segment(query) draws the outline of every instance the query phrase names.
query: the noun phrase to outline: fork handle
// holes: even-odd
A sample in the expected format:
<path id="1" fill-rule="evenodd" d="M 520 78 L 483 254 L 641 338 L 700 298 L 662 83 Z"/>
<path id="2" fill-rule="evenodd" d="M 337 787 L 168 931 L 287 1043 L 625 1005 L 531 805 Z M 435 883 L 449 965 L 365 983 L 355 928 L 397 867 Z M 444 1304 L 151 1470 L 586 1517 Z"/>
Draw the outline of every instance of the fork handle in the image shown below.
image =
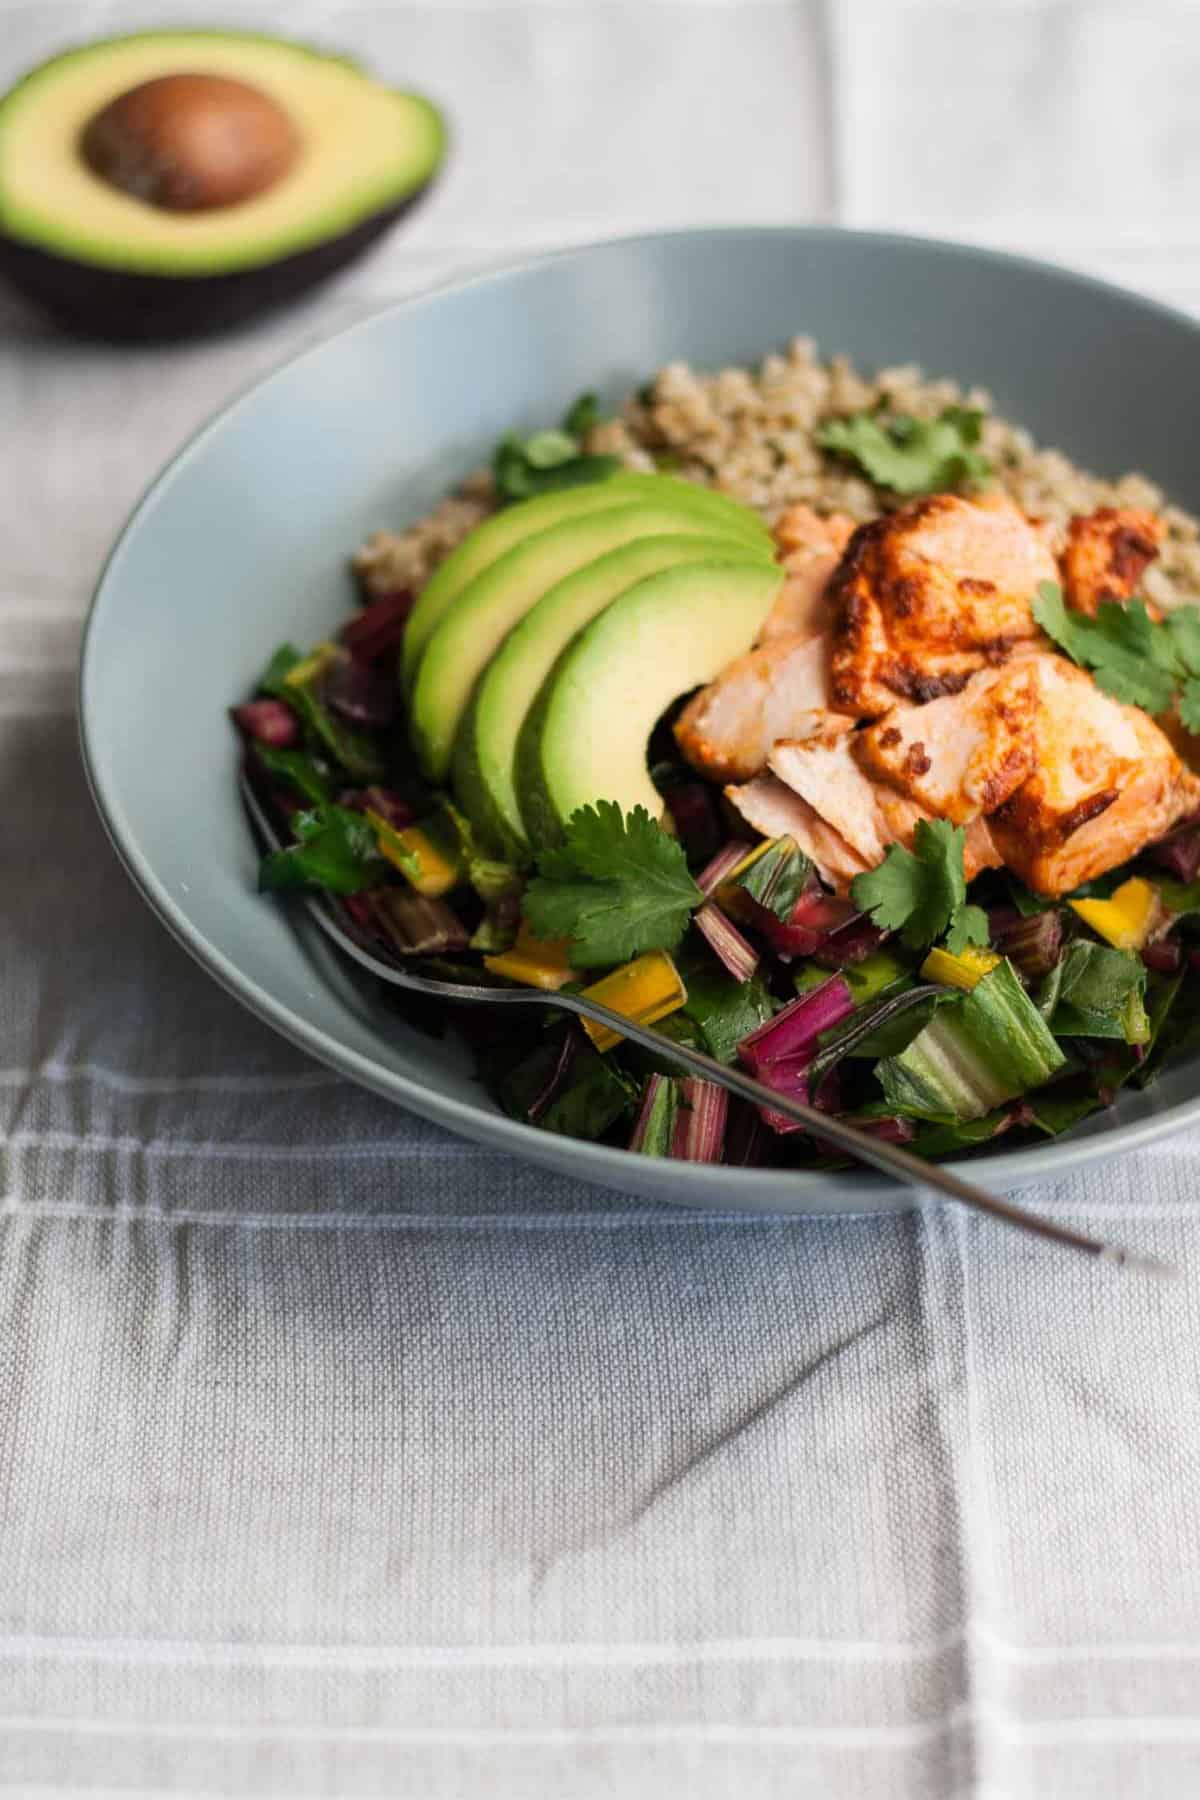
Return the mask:
<path id="1" fill-rule="evenodd" d="M 895 1145 L 879 1140 L 832 1114 L 776 1092 L 739 1069 L 721 1063 L 704 1052 L 679 1043 L 608 1008 L 575 994 L 559 993 L 542 997 L 558 1008 L 606 1026 L 619 1035 L 676 1062 L 691 1072 L 757 1105 L 782 1113 L 825 1141 L 916 1189 L 931 1189 L 977 1211 L 1058 1244 L 1115 1265 L 1158 1275 L 1174 1273 L 1167 1264 L 1084 1234 L 1039 1214 L 1027 1210 Z"/>

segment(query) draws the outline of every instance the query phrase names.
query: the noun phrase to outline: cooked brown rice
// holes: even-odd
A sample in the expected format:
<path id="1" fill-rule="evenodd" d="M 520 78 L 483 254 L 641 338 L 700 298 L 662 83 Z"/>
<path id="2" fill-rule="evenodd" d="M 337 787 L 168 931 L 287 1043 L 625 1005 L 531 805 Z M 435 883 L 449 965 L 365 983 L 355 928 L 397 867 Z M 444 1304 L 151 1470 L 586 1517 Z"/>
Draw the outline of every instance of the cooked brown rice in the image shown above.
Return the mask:
<path id="1" fill-rule="evenodd" d="M 1167 504 L 1160 490 L 1138 473 L 1107 482 L 1082 470 L 1056 449 L 1039 449 L 1024 429 L 993 414 L 989 395 L 948 380 L 927 381 L 914 365 L 899 366 L 864 378 L 844 356 L 822 363 L 810 339 L 796 338 L 784 353 L 768 355 L 757 371 L 732 367 L 704 376 L 683 363 L 670 363 L 613 418 L 594 427 L 585 443 L 588 451 L 615 454 L 630 468 L 663 469 L 735 496 L 774 520 L 786 506 L 804 500 L 821 512 L 845 511 L 861 522 L 896 504 L 895 498 L 817 447 L 813 433 L 824 419 L 883 405 L 896 412 L 927 419 L 956 403 L 985 411 L 981 444 L 999 483 L 1029 515 L 1046 519 L 1060 538 L 1070 517 L 1102 505 L 1135 505 L 1161 512 L 1168 530 L 1162 553 L 1143 580 L 1145 595 L 1163 605 L 1200 601 L 1200 526 L 1193 517 Z M 353 566 L 369 595 L 422 586 L 440 561 L 495 507 L 490 474 L 481 470 L 423 519 L 401 532 L 379 531 L 357 552 Z"/>

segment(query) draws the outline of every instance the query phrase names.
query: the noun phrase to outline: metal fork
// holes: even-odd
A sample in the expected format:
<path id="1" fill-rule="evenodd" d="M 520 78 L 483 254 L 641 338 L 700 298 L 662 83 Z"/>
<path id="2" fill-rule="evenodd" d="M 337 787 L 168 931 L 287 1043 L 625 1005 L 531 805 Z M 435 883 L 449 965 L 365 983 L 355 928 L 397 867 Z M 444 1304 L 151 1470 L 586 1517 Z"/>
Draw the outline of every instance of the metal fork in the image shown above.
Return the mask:
<path id="1" fill-rule="evenodd" d="M 347 956 L 387 984 L 446 1003 L 512 1009 L 549 1008 L 597 1023 L 752 1103 L 789 1116 L 827 1144 L 919 1191 L 928 1189 L 1007 1224 L 1115 1266 L 1157 1276 L 1174 1275 L 1174 1268 L 1154 1258 L 1083 1234 L 1037 1213 L 1029 1212 L 900 1147 L 877 1139 L 834 1115 L 770 1090 L 747 1074 L 576 993 L 498 987 L 450 981 L 420 974 L 356 937 L 326 897 L 306 894 L 302 902 L 323 933 Z M 280 847 L 280 839 L 245 775 L 240 783 L 247 811 L 263 843 L 273 849 Z"/>

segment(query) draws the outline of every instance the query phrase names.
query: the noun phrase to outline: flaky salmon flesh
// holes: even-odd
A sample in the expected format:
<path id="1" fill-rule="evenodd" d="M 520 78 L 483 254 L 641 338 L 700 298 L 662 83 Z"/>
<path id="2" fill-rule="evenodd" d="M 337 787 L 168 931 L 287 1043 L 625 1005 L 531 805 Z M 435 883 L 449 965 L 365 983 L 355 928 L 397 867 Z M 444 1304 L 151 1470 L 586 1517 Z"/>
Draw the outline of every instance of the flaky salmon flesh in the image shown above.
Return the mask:
<path id="1" fill-rule="evenodd" d="M 1046 528 L 1000 495 L 975 500 L 945 494 L 926 497 L 851 532 L 847 519 L 822 520 L 806 506 L 790 509 L 776 528 L 782 553 L 805 577 L 789 597 L 786 585 L 757 645 L 692 698 L 677 720 L 676 736 L 686 759 L 711 780 L 723 782 L 732 805 L 756 833 L 794 836 L 835 891 L 845 892 L 855 875 L 877 865 L 893 842 L 910 846 L 920 819 L 944 819 L 966 828 L 966 877 L 986 867 L 1006 867 L 1036 893 L 1056 897 L 1124 862 L 1200 807 L 1200 783 L 1155 720 L 1101 691 L 1089 674 L 1053 652 L 1031 610 L 1041 582 L 1058 582 L 1076 610 L 1092 614 L 1103 599 L 1127 600 L 1162 542 L 1162 523 L 1152 514 L 1110 507 L 1071 521 L 1059 565 Z"/>

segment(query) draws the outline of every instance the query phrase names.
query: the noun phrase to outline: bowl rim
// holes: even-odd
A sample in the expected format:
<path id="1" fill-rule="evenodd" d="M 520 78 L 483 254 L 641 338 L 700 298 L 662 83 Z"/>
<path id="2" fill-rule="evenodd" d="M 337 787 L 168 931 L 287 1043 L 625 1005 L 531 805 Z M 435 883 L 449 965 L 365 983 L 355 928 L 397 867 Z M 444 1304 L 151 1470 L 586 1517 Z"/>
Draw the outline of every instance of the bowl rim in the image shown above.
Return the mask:
<path id="1" fill-rule="evenodd" d="M 1200 323 L 1181 309 L 1110 281 L 1017 252 L 926 235 L 815 224 L 695 226 L 617 236 L 494 262 L 446 276 L 309 341 L 241 386 L 194 429 L 142 491 L 104 559 L 89 601 L 82 632 L 76 689 L 79 741 L 88 787 L 109 841 L 135 888 L 178 944 L 227 992 L 297 1047 L 355 1082 L 468 1139 L 488 1144 L 519 1157 L 545 1160 L 546 1135 L 535 1127 L 437 1092 L 380 1065 L 317 1026 L 309 1025 L 204 936 L 156 873 L 117 794 L 108 791 L 99 764 L 99 744 L 104 735 L 93 690 L 92 646 L 121 554 L 150 513 L 161 489 L 185 474 L 188 464 L 227 421 L 271 384 L 343 339 L 375 330 L 383 320 L 428 309 L 452 293 L 514 282 L 551 265 L 689 240 L 795 239 L 814 245 L 848 238 L 873 244 L 881 251 L 917 248 L 949 259 L 1013 268 L 1090 293 L 1114 295 L 1199 336 Z M 658 1195 L 678 1205 L 728 1213 L 789 1213 L 803 1218 L 875 1210 L 882 1203 L 918 1205 L 920 1196 L 866 1170 L 832 1171 L 757 1168 L 733 1172 L 727 1165 L 671 1164 L 677 1192 Z M 1073 1141 L 1070 1137 L 945 1163 L 957 1173 L 1009 1191 L 1073 1173 L 1107 1155 L 1134 1150 L 1200 1120 L 1200 1093 L 1155 1113 Z M 625 1188 L 626 1149 L 556 1137 L 555 1144 L 570 1155 L 579 1179 L 612 1189 Z M 737 1175 L 752 1189 L 741 1206 L 728 1190 Z"/>

